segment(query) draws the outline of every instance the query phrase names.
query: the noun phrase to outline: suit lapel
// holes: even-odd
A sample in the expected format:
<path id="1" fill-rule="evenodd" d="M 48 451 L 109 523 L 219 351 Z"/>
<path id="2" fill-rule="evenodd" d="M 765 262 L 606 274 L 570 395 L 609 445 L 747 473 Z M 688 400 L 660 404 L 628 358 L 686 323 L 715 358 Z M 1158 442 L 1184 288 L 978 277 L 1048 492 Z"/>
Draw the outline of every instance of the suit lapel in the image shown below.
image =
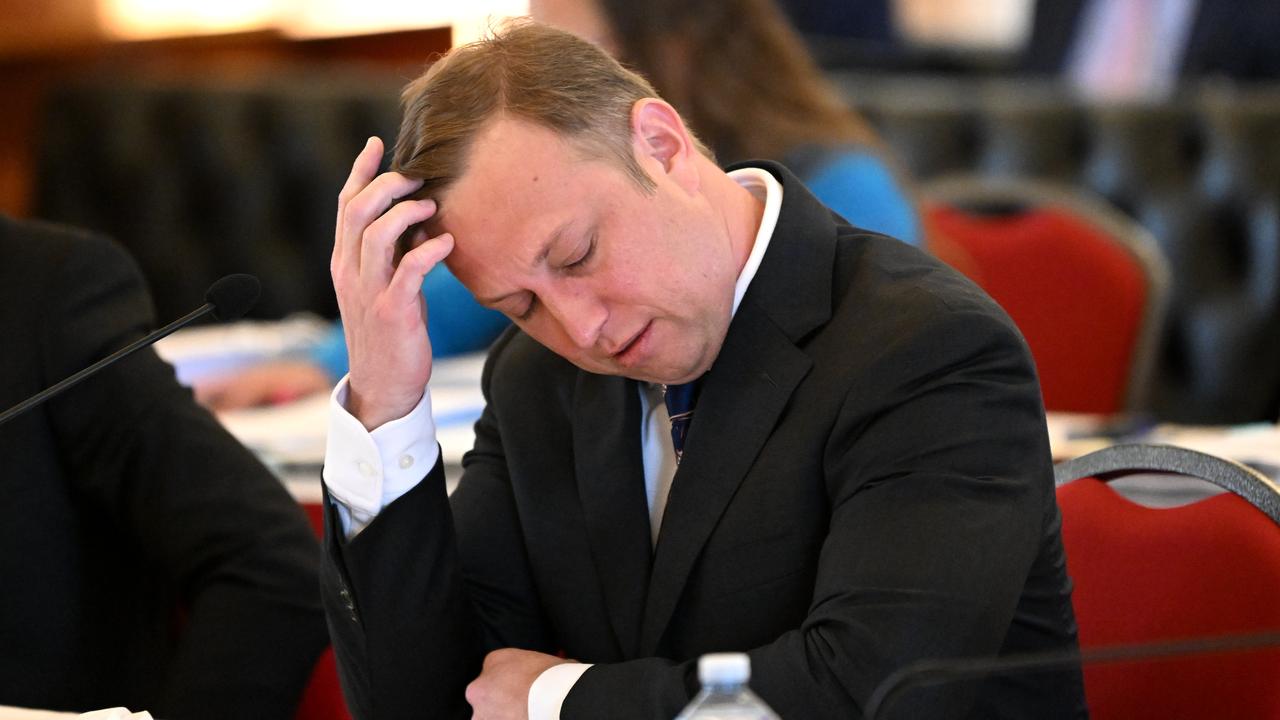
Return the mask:
<path id="1" fill-rule="evenodd" d="M 735 340 L 723 349 L 732 351 L 730 362 L 719 364 L 707 375 L 686 440 L 684 457 L 672 485 L 659 538 L 641 632 L 641 655 L 653 655 L 699 553 L 769 435 L 798 383 L 807 373 L 812 362 L 775 327 L 763 322 L 735 335 Z"/>
<path id="2" fill-rule="evenodd" d="M 573 433 L 576 478 L 592 555 L 611 622 L 620 650 L 619 659 L 635 656 L 639 640 L 640 620 L 651 564 L 651 545 L 640 443 L 640 405 L 636 383 L 621 378 L 601 376 L 580 372 L 575 390 Z"/>
<path id="3" fill-rule="evenodd" d="M 640 655 L 654 655 L 684 587 L 700 553 L 732 497 L 768 439 L 794 391 L 810 369 L 813 361 L 795 343 L 830 318 L 836 228 L 831 214 L 791 174 L 776 164 L 760 163 L 784 184 L 783 202 L 775 231 L 762 263 L 735 316 L 715 364 L 706 376 L 686 441 L 685 453 L 670 493 L 655 554 L 641 629 Z"/>

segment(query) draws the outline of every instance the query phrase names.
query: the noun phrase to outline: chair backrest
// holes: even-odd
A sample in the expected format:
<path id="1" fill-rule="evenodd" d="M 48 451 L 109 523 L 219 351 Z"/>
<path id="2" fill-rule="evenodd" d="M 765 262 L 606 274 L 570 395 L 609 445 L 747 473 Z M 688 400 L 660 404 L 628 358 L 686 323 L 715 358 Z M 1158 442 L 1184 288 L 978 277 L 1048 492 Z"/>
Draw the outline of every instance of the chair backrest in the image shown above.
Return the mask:
<path id="1" fill-rule="evenodd" d="M 954 176 L 925 185 L 926 216 L 930 232 L 962 252 L 967 262 L 955 264 L 1005 308 L 1026 338 L 1038 367 L 1046 408 L 1059 411 L 1109 413 L 1144 409 L 1168 292 L 1168 270 L 1157 246 L 1146 231 L 1099 200 L 1074 190 L 1042 182 Z"/>
<path id="2" fill-rule="evenodd" d="M 1280 197 L 1280 82 L 1234 83 L 1218 77 L 1186 82 L 1165 101 L 1125 103 L 1090 100 L 1070 91 L 1062 78 L 1036 78 L 1021 74 L 937 75 L 834 71 L 829 75 L 848 100 L 866 116 L 911 176 L 926 181 L 944 174 L 964 172 L 989 176 L 1050 179 L 1094 192 L 1147 228 L 1158 242 L 1171 268 L 1170 308 L 1158 357 L 1150 403 L 1159 417 L 1184 423 L 1221 424 L 1273 420 L 1280 411 L 1280 307 L 1280 235 L 1274 227 Z M 1041 2 L 1038 7 L 1083 4 Z"/>
<path id="3" fill-rule="evenodd" d="M 1056 469 L 1068 568 L 1074 582 L 1074 601 L 1082 650 L 1119 645 L 1272 633 L 1280 627 L 1280 488 L 1265 476 L 1237 463 L 1181 448 L 1149 445 L 1116 446 L 1060 464 Z M 1085 667 L 1086 692 L 1093 718 L 1280 717 L 1280 648 L 1246 652 Z M 1180 507 L 1158 510 L 1126 500 L 1105 483 L 1112 478 L 1156 472 L 1192 475 L 1232 491 Z"/>

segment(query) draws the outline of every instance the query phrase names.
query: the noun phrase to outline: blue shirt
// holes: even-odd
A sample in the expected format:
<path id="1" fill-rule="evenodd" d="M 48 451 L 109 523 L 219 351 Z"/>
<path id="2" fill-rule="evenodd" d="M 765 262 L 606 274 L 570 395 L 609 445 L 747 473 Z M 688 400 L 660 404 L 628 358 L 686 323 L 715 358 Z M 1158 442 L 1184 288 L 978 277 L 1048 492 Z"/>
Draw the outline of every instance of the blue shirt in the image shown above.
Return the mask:
<path id="1" fill-rule="evenodd" d="M 857 150 L 838 150 L 818 161 L 804 179 L 807 186 L 820 200 L 855 226 L 885 234 L 916 246 L 921 246 L 923 241 L 921 222 L 911 199 L 884 162 L 871 153 Z"/>

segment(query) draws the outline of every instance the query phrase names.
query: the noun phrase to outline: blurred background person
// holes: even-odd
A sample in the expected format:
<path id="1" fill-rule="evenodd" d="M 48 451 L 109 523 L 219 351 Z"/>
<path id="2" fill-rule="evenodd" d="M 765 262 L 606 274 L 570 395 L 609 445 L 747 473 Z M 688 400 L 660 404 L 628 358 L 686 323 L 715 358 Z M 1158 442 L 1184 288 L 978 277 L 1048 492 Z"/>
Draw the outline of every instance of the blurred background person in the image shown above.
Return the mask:
<path id="1" fill-rule="evenodd" d="M 6 510 L 0 539 L 0 704 L 77 712 L 123 705 L 171 720 L 292 719 L 318 656 L 328 642 L 318 591 L 318 546 L 301 508 L 272 474 L 197 404 L 149 347 L 127 357 L 56 397 L 0 425 L 0 498 Z M 153 327 L 151 303 L 134 262 L 111 241 L 67 228 L 0 217 L 0 408 L 6 409 L 130 343 Z"/>
<path id="2" fill-rule="evenodd" d="M 844 103 L 811 58 L 798 35 L 772 0 L 656 0 L 640 4 L 617 0 L 531 0 L 530 16 L 591 40 L 649 79 L 660 93 L 679 110 L 723 166 L 747 159 L 777 159 L 798 175 L 823 202 L 855 225 L 919 245 L 923 243 L 923 230 L 911 189 L 868 124 Z"/>
<path id="3" fill-rule="evenodd" d="M 1280 6 L 1273 0 L 1238 0 L 1232 3 L 1212 0 L 1036 0 L 1031 35 L 1021 58 L 1021 69 L 1032 73 L 1064 75 L 1083 95 L 1104 100 L 1164 100 L 1171 96 L 1184 78 L 1216 76 L 1248 81 L 1270 80 L 1280 76 L 1280 46 L 1275 41 L 1280 32 Z"/>

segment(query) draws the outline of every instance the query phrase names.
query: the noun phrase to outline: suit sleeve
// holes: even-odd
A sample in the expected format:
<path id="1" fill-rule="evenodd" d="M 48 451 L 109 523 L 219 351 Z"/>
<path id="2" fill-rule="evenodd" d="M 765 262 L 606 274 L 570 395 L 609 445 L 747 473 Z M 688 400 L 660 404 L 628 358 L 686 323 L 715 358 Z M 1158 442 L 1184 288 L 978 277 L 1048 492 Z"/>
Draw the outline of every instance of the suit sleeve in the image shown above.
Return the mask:
<path id="1" fill-rule="evenodd" d="M 823 464 L 831 511 L 811 602 L 802 625 L 751 651 L 753 688 L 784 718 L 856 718 L 878 683 L 896 669 L 918 659 L 994 654 L 1000 650 L 1050 517 L 1056 517 L 1042 406 L 1034 370 L 1020 337 L 1006 322 L 984 311 L 951 312 L 940 304 L 933 320 L 908 337 L 886 338 L 871 373 L 884 382 L 853 382 L 829 434 Z M 566 698 L 562 718 L 590 718 L 609 708 L 609 717 L 655 719 L 674 716 L 696 687 L 694 665 L 651 658 L 590 668 Z M 966 717 L 967 696 L 949 690 L 914 694 L 896 708 L 901 717 Z"/>
<path id="2" fill-rule="evenodd" d="M 488 405 L 477 425 L 475 446 L 464 460 L 465 474 L 452 498 L 447 496 L 442 460 L 419 485 L 384 508 L 365 529 L 349 541 L 342 539 L 332 505 L 326 507 L 324 598 L 348 702 L 357 720 L 411 717 L 469 718 L 472 712 L 464 697 L 465 686 L 479 675 L 485 653 L 509 646 L 554 653 L 531 577 L 492 405 Z M 454 526 L 458 514 L 473 520 L 465 554 L 459 550 Z M 494 365 L 501 362 L 504 340 L 500 339 L 491 353 L 482 380 L 487 401 Z"/>
<path id="3" fill-rule="evenodd" d="M 178 590 L 183 625 L 164 686 L 164 700 L 152 712 L 171 718 L 291 718 L 315 662 L 326 641 L 317 585 L 318 547 L 302 512 L 280 483 L 176 382 L 172 369 L 146 348 L 48 403 L 60 454 L 67 459 L 83 501 L 111 519 Z M 37 305 L 44 313 L 43 364 L 53 382 L 133 341 L 148 329 L 152 313 L 143 283 L 131 261 L 111 243 L 98 240 L 73 244 Z"/>

